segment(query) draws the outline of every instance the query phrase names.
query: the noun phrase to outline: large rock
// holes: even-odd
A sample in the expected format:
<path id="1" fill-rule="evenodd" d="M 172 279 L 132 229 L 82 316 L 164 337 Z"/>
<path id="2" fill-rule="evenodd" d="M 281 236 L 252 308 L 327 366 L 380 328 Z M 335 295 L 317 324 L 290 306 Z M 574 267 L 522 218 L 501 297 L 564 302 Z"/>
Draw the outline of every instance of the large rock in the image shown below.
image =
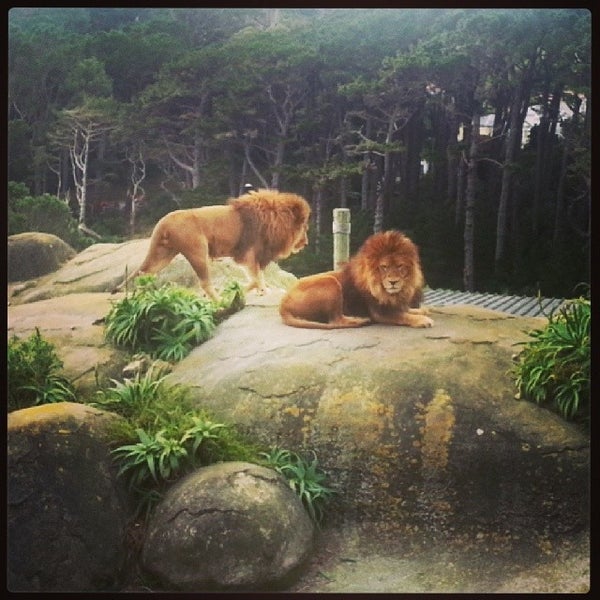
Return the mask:
<path id="1" fill-rule="evenodd" d="M 156 510 L 149 523 L 143 549 L 143 566 L 159 579 L 167 589 L 198 591 L 211 588 L 226 588 L 261 589 L 278 584 L 300 567 L 307 557 L 312 545 L 313 526 L 299 499 L 282 477 L 273 470 L 243 462 L 218 463 L 198 470 L 171 488 Z"/>
<path id="2" fill-rule="evenodd" d="M 121 243 L 102 243 L 94 244 L 78 254 L 57 271 L 36 281 L 31 281 L 11 296 L 11 304 L 18 304 L 73 294 L 92 292 L 109 292 L 124 279 L 125 275 L 134 271 L 141 265 L 149 246 L 149 237 Z M 244 283 L 248 281 L 247 272 L 229 257 L 211 261 L 209 271 L 213 282 L 217 290 L 221 289 L 230 281 L 235 280 Z M 179 255 L 156 277 L 159 283 L 171 281 L 187 287 L 199 289 L 198 279 L 192 268 L 183 256 Z M 294 276 L 281 270 L 275 263 L 271 263 L 264 272 L 267 284 L 274 287 L 287 288 L 296 280 Z M 114 297 L 119 299 L 123 294 Z"/>
<path id="3" fill-rule="evenodd" d="M 42 276 L 57 270 L 62 265 L 77 254 L 75 250 L 69 245 L 55 235 L 39 232 L 27 232 L 8 236 L 8 250 L 7 261 L 9 282 L 23 281 Z"/>
<path id="4" fill-rule="evenodd" d="M 514 400 L 514 384 L 508 373 L 516 343 L 527 339 L 525 331 L 543 325 L 544 319 L 525 319 L 469 307 L 433 308 L 434 328 L 426 330 L 375 325 L 353 330 L 304 330 L 283 326 L 275 307 L 248 307 L 221 325 L 218 333 L 177 365 L 168 379 L 190 387 L 195 402 L 227 422 L 235 423 L 260 441 L 293 449 L 314 449 L 338 493 L 329 514 L 334 518 L 383 519 L 392 527 L 408 530 L 421 527 L 441 532 L 463 527 L 521 531 L 566 532 L 588 526 L 589 442 L 586 434 L 557 415 L 530 402 Z"/>
<path id="5" fill-rule="evenodd" d="M 8 336 L 15 335 L 20 338 L 27 338 L 38 328 L 43 338 L 52 343 L 64 365 L 64 374 L 73 382 L 78 393 L 83 397 L 94 393 L 99 387 L 109 387 L 111 378 L 118 378 L 122 368 L 128 361 L 127 354 L 106 342 L 103 321 L 116 298 L 107 293 L 82 293 L 17 305 L 10 305 L 8 312 Z"/>
<path id="6" fill-rule="evenodd" d="M 546 319 L 527 319 L 469 307 L 433 308 L 434 328 L 427 330 L 374 326 L 353 330 L 301 330 L 284 326 L 278 318 L 275 295 L 265 298 L 249 297 L 248 307 L 220 325 L 213 337 L 178 364 L 170 380 L 189 385 L 198 403 L 226 421 L 239 425 L 267 445 L 278 444 L 294 449 L 314 448 L 339 492 L 332 516 L 355 517 L 387 515 L 389 523 L 406 528 L 420 523 L 436 528 L 467 525 L 515 528 L 532 527 L 557 531 L 584 527 L 588 517 L 589 461 L 589 435 L 544 408 L 514 398 L 515 389 L 508 373 L 516 343 L 528 339 L 525 331 L 544 325 Z M 9 331 L 24 334 L 39 325 L 43 335 L 59 341 L 58 352 L 70 373 L 80 373 L 83 366 L 91 386 L 98 370 L 95 350 L 112 355 L 113 350 L 103 341 L 103 327 L 94 324 L 109 311 L 110 301 L 120 298 L 106 293 L 84 293 L 80 290 L 109 289 L 120 277 L 126 263 L 134 267 L 144 256 L 146 239 L 123 244 L 91 246 L 56 273 L 16 297 L 19 301 L 32 300 L 31 294 L 60 298 L 19 306 L 9 305 Z M 180 259 L 170 267 L 188 269 L 187 261 Z"/>
<path id="7" fill-rule="evenodd" d="M 8 588 L 14 592 L 67 592 L 102 591 L 118 589 L 122 582 L 126 560 L 125 529 L 129 513 L 126 493 L 118 479 L 108 445 L 107 430 L 118 416 L 74 403 L 60 403 L 28 408 L 8 414 Z"/>

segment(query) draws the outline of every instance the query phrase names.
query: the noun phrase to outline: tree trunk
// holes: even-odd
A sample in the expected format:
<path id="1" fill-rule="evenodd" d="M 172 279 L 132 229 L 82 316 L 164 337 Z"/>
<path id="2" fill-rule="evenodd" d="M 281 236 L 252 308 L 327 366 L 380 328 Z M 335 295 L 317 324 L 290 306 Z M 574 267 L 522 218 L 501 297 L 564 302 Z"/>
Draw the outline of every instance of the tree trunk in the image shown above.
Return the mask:
<path id="1" fill-rule="evenodd" d="M 459 165 L 460 156 L 458 150 L 458 144 L 457 140 L 458 130 L 458 126 L 454 103 L 454 101 L 447 109 L 447 118 L 448 124 L 446 144 L 446 160 L 447 168 L 446 173 L 447 177 L 446 188 L 446 197 L 448 206 L 454 205 L 458 206 L 457 187 L 458 180 L 457 176 Z"/>
<path id="2" fill-rule="evenodd" d="M 277 190 L 279 189 L 280 183 L 281 172 L 281 168 L 283 164 L 285 147 L 285 141 L 282 139 L 277 142 L 274 162 L 272 167 L 271 188 Z"/>
<path id="3" fill-rule="evenodd" d="M 549 99 L 549 92 L 548 83 L 544 87 L 542 103 L 542 108 L 543 112 L 537 129 L 536 152 L 536 157 L 534 177 L 534 187 L 532 213 L 531 230 L 532 236 L 536 237 L 539 232 L 540 209 L 545 188 L 545 178 L 544 160 L 546 156 L 546 149 L 548 141 L 549 113 L 548 101 Z"/>
<path id="4" fill-rule="evenodd" d="M 72 172 L 79 209 L 78 223 L 83 226 L 87 225 L 87 179 L 90 139 L 91 134 L 82 130 L 77 126 L 73 129 L 73 140 L 69 149 L 70 153 Z"/>
<path id="5" fill-rule="evenodd" d="M 366 211 L 369 205 L 368 200 L 370 173 L 370 160 L 367 156 L 364 161 L 364 167 L 362 172 L 361 181 L 361 210 Z"/>
<path id="6" fill-rule="evenodd" d="M 318 184 L 314 187 L 313 202 L 314 225 L 315 235 L 315 254 L 319 255 L 321 250 L 320 245 L 322 222 L 322 186 Z"/>
<path id="7" fill-rule="evenodd" d="M 508 233 L 507 229 L 508 213 L 511 191 L 513 170 L 518 150 L 521 142 L 523 121 L 526 113 L 522 106 L 528 103 L 528 96 L 524 74 L 520 84 L 516 87 L 511 105 L 509 131 L 506 143 L 505 157 L 503 167 L 500 197 L 498 209 L 496 230 L 495 265 L 495 272 L 499 273 L 501 265 L 506 253 Z"/>
<path id="8" fill-rule="evenodd" d="M 474 264 L 474 244 L 475 208 L 477 189 L 478 134 L 480 129 L 480 120 L 479 109 L 475 109 L 472 116 L 469 154 L 467 162 L 467 174 L 466 178 L 467 182 L 465 200 L 464 254 L 463 286 L 465 290 L 471 292 L 475 290 Z"/>
<path id="9" fill-rule="evenodd" d="M 371 177 L 373 168 L 373 160 L 372 153 L 369 152 L 364 155 L 364 168 L 361 180 L 361 209 L 365 211 L 370 207 L 369 194 Z M 372 125 L 371 117 L 366 119 L 366 137 L 370 138 L 371 135 Z"/>
<path id="10" fill-rule="evenodd" d="M 346 208 L 347 206 L 347 178 L 343 175 L 340 180 L 340 207 L 342 208 Z"/>

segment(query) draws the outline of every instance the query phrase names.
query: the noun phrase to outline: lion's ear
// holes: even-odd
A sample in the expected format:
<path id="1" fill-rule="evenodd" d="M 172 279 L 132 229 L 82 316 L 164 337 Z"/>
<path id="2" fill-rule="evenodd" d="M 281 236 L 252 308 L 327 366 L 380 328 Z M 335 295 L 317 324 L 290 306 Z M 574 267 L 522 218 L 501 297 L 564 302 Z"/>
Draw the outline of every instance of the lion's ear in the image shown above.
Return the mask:
<path id="1" fill-rule="evenodd" d="M 301 224 L 308 219 L 310 213 L 310 209 L 307 209 L 307 205 L 299 202 L 294 204 L 291 208 L 292 208 L 292 213 L 297 224 Z"/>

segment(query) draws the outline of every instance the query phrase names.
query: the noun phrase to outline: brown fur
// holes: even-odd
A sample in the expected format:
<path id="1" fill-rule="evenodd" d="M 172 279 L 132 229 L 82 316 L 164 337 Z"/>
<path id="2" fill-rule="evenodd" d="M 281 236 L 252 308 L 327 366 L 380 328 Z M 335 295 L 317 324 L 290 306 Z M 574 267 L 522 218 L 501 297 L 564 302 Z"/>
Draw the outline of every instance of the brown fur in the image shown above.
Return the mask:
<path id="1" fill-rule="evenodd" d="M 164 269 L 179 252 L 188 260 L 198 276 L 202 288 L 212 299 L 217 299 L 217 295 L 211 284 L 208 269 L 209 258 L 228 256 L 248 268 L 251 278 L 248 290 L 257 288 L 260 294 L 265 290 L 263 270 L 271 261 L 284 258 L 306 247 L 310 205 L 301 197 L 294 194 L 261 189 L 230 200 L 228 204 L 173 211 L 158 221 L 152 233 L 149 250 L 140 268 L 114 289 L 113 293 L 117 292 L 130 280 L 141 274 L 155 274 Z"/>
<path id="2" fill-rule="evenodd" d="M 417 308 L 421 300 L 424 281 L 417 248 L 411 240 L 396 230 L 373 235 L 366 240 L 356 255 L 340 270 L 323 273 L 302 278 L 290 289 L 280 303 L 280 314 L 285 324 L 296 327 L 328 329 L 362 326 L 371 323 L 402 325 L 413 327 L 431 327 L 433 322 L 422 309 Z"/>

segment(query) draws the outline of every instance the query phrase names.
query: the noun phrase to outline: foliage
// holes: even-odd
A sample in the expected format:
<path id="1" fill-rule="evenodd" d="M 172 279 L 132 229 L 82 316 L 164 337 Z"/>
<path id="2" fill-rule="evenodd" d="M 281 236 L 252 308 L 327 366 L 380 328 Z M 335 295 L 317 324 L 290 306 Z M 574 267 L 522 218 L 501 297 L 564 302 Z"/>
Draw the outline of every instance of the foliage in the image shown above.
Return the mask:
<path id="1" fill-rule="evenodd" d="M 38 328 L 29 338 L 24 339 L 14 336 L 8 341 L 8 411 L 29 407 L 34 405 L 75 400 L 72 386 L 68 379 L 59 373 L 64 365 L 57 355 L 54 346 L 42 337 Z"/>
<path id="2" fill-rule="evenodd" d="M 297 494 L 311 518 L 318 526 L 322 523 L 324 506 L 335 491 L 324 485 L 326 476 L 319 467 L 317 458 L 314 452 L 312 461 L 306 460 L 297 453 L 275 447 L 268 453 L 260 453 L 266 460 L 267 465 L 273 468 L 287 479 L 291 489 Z"/>
<path id="3" fill-rule="evenodd" d="M 442 287 L 460 287 L 464 265 L 465 187 L 474 201 L 475 232 L 469 256 L 473 255 L 475 284 L 479 291 L 542 289 L 544 295 L 566 296 L 577 282 L 589 278 L 591 190 L 591 14 L 585 9 L 351 9 L 295 8 L 195 9 L 37 8 L 10 10 L 8 33 L 8 179 L 26 183 L 37 195 L 56 190 L 60 198 L 75 190 L 71 135 L 52 138 L 60 115 L 89 115 L 85 107 L 98 98 L 115 102 L 103 112 L 114 118 L 109 132 L 90 140 L 85 197 L 94 226 L 104 233 L 124 234 L 124 223 L 93 207 L 126 198 L 132 174 L 126 157 L 132 146 L 142 149 L 145 197 L 135 224 L 138 234 L 169 210 L 223 202 L 247 181 L 308 195 L 319 189 L 320 252 L 327 244 L 326 212 L 344 197 L 355 216 L 361 206 L 372 219 L 377 205 L 385 228 L 409 229 L 434 271 L 429 279 Z M 475 110 L 494 122 L 494 135 L 479 139 L 476 176 L 467 187 L 461 157 L 469 146 L 469 127 Z M 541 116 L 525 147 L 510 145 L 512 157 L 507 156 L 506 133 L 520 130 L 528 106 Z M 11 230 L 55 223 L 40 205 L 30 226 L 17 214 L 8 214 Z M 299 266 L 299 275 L 322 267 L 319 253 Z M 353 242 L 360 241 L 352 222 Z M 573 113 L 560 113 L 567 104 Z"/>
<path id="4" fill-rule="evenodd" d="M 72 246 L 76 249 L 80 250 L 90 245 L 92 240 L 81 234 L 67 204 L 56 197 L 49 194 L 35 197 L 29 195 L 26 186 L 13 182 L 8 183 L 8 234 L 11 235 L 24 232 L 35 231 L 53 234 Z"/>
<path id="5" fill-rule="evenodd" d="M 195 409 L 189 399 L 186 388 L 167 384 L 156 362 L 144 373 L 123 382 L 113 381 L 113 387 L 98 392 L 93 406 L 120 414 L 126 421 L 115 426 L 112 436 L 120 445 L 113 449 L 113 453 L 119 465 L 119 476 L 125 477 L 130 490 L 136 500 L 138 512 L 149 512 L 172 482 L 197 467 L 224 460 L 255 460 L 258 450 L 230 427 L 222 423 L 215 422 L 207 413 Z"/>
<path id="6" fill-rule="evenodd" d="M 556 314 L 549 314 L 548 323 L 543 329 L 535 329 L 529 333 L 532 340 L 523 343 L 524 347 L 518 356 L 513 372 L 520 396 L 542 404 L 550 404 L 566 419 L 588 419 L 590 410 L 591 316 L 591 300 L 584 298 L 580 298 L 568 302 L 560 308 Z"/>
<path id="7" fill-rule="evenodd" d="M 114 304 L 106 318 L 106 338 L 117 345 L 127 348 L 133 352 L 145 352 L 155 358 L 173 362 L 181 360 L 196 346 L 207 340 L 211 336 L 219 317 L 232 311 L 239 310 L 244 304 L 243 292 L 237 282 L 229 283 L 219 304 L 201 298 L 193 291 L 168 283 L 159 287 L 154 276 L 147 275 L 136 278 L 136 287 L 133 294 Z"/>

